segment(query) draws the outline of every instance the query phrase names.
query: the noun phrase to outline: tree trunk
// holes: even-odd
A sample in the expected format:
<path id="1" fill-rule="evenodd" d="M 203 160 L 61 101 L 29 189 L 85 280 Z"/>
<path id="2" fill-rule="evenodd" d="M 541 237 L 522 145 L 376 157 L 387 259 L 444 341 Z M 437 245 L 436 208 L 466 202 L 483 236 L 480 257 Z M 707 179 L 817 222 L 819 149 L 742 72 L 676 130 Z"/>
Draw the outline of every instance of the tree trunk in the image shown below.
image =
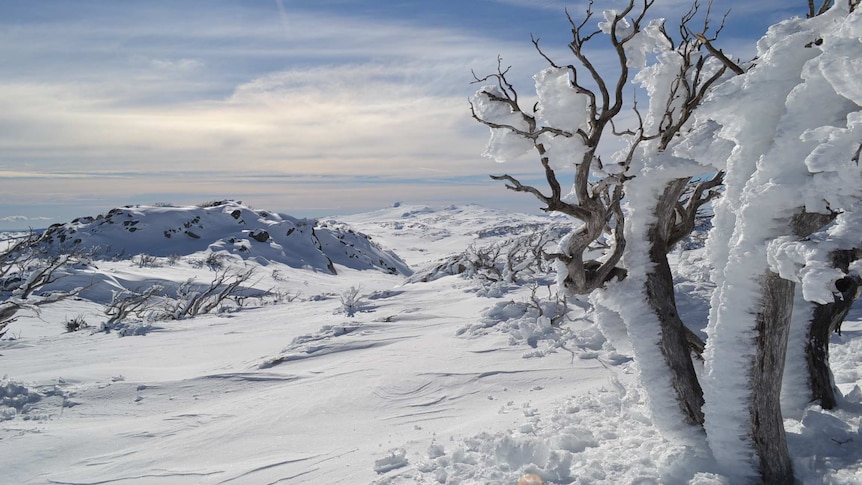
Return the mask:
<path id="1" fill-rule="evenodd" d="M 832 373 L 829 366 L 829 343 L 832 332 L 840 331 L 840 326 L 846 317 L 858 295 L 862 281 L 858 277 L 848 276 L 836 282 L 837 289 L 841 292 L 841 296 L 836 296 L 834 302 L 827 304 L 816 304 L 808 331 L 808 338 L 805 349 L 805 354 L 807 363 L 811 396 L 811 401 L 819 403 L 823 409 L 833 409 L 837 406 L 836 391 Z"/>
<path id="2" fill-rule="evenodd" d="M 761 309 L 756 317 L 757 347 L 758 351 L 751 371 L 752 397 L 749 406 L 754 446 L 759 459 L 759 470 L 764 483 L 775 484 L 794 484 L 794 479 L 792 466 L 787 446 L 780 404 L 780 394 L 796 283 L 782 279 L 777 273 L 767 272 L 761 286 L 763 296 Z"/>
<path id="3" fill-rule="evenodd" d="M 761 305 L 755 321 L 757 351 L 750 375 L 752 394 L 749 409 L 751 420 L 751 434 L 759 461 L 759 469 L 763 483 L 778 484 L 794 484 L 792 465 L 787 446 L 780 403 L 780 398 L 795 290 L 795 283 L 781 278 L 778 274 L 768 271 L 761 279 Z M 835 214 L 809 213 L 801 210 L 790 220 L 790 228 L 793 235 L 804 239 L 834 220 Z"/>
<path id="4" fill-rule="evenodd" d="M 647 236 L 650 244 L 649 255 L 652 267 L 646 276 L 646 287 L 647 303 L 659 320 L 661 332 L 659 345 L 672 376 L 672 385 L 676 393 L 677 401 L 688 423 L 694 425 L 703 425 L 704 419 L 702 408 L 704 403 L 703 392 L 693 366 L 686 329 L 677 311 L 674 293 L 673 277 L 667 260 L 668 245 L 676 205 L 687 184 L 689 179 L 677 179 L 668 183 L 656 206 L 655 214 L 658 221 L 648 229 Z"/>
<path id="5" fill-rule="evenodd" d="M 703 392 L 693 366 L 686 330 L 676 308 L 672 276 L 666 255 L 666 248 L 658 241 L 652 241 L 650 253 L 651 260 L 654 264 L 653 268 L 646 276 L 646 285 L 647 303 L 657 316 L 661 327 L 660 347 L 672 376 L 672 385 L 676 392 L 679 405 L 688 423 L 694 425 L 702 425 L 704 421 L 702 407 L 704 403 Z"/>
<path id="6" fill-rule="evenodd" d="M 809 330 L 805 353 L 808 370 L 811 401 L 817 403 L 824 409 L 832 409 L 836 407 L 837 403 L 832 374 L 829 365 L 829 340 L 833 330 L 833 316 L 836 307 L 844 302 L 837 301 L 830 304 L 816 304 Z"/>

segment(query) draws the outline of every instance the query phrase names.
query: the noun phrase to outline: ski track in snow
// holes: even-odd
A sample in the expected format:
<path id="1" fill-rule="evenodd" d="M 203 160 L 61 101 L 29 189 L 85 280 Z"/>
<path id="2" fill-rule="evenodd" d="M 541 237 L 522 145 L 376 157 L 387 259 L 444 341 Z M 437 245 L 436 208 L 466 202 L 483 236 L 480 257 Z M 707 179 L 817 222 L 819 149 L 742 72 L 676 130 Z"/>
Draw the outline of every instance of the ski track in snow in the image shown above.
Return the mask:
<path id="1" fill-rule="evenodd" d="M 615 353 L 578 313 L 548 340 L 529 343 L 513 323 L 491 320 L 486 310 L 505 300 L 526 301 L 530 289 L 522 288 L 498 298 L 478 297 L 472 282 L 453 276 L 426 283 L 403 284 L 403 276 L 338 267 L 338 276 L 281 266 L 282 278 L 263 282 L 303 296 L 295 301 L 158 324 L 147 335 L 124 337 L 87 331 L 63 333 L 60 321 L 80 313 L 93 325 L 103 318 L 99 304 L 73 300 L 46 307 L 40 317 L 24 316 L 10 329 L 15 339 L 0 341 L 0 374 L 32 391 L 35 401 L 4 408 L 0 400 L 0 466 L 3 483 L 103 484 L 197 484 L 514 483 L 524 473 L 536 473 L 548 483 L 723 483 L 701 448 L 667 441 L 652 426 L 632 360 Z M 842 415 L 810 410 L 798 425 L 787 427 L 802 481 L 815 484 L 824 477 L 847 484 L 860 477 L 858 419 L 852 414 L 862 399 L 853 389 L 862 371 L 859 323 L 848 323 L 842 337 L 836 337 L 833 358 L 838 386 L 849 395 Z M 401 208 L 345 218 L 351 226 L 374 237 L 374 242 L 400 256 L 415 269 L 465 248 L 482 230 L 543 219 L 497 213 L 476 206 L 440 209 Z M 193 275 L 206 282 L 211 272 L 186 266 L 132 269 L 129 261 L 99 262 L 100 275 L 139 273 L 143 277 L 176 282 Z M 703 299 L 709 296 L 709 285 L 692 277 L 684 280 L 687 298 L 679 308 L 694 320 L 705 322 Z M 364 298 L 351 318 L 344 313 L 338 295 L 359 285 Z M 850 320 L 858 322 L 862 315 L 854 310 Z M 506 236 L 487 231 L 489 238 Z"/>

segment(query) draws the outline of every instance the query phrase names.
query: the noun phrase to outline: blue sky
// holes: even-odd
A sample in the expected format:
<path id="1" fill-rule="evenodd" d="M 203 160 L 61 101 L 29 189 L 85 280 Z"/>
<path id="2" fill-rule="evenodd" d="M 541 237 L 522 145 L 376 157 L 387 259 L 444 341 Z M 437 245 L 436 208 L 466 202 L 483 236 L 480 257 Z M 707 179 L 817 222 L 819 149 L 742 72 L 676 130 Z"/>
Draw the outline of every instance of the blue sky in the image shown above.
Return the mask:
<path id="1" fill-rule="evenodd" d="M 578 18 L 584 3 L 549 0 L 442 0 L 436 1 L 286 0 L 3 0 L 0 4 L 0 230 L 41 226 L 104 212 L 118 205 L 160 203 L 187 204 L 232 197 L 254 206 L 301 216 L 347 213 L 385 207 L 395 202 L 441 204 L 472 202 L 527 211 L 537 206 L 527 195 L 510 193 L 486 177 L 488 173 L 534 174 L 532 160 L 502 166 L 481 157 L 488 131 L 470 119 L 466 98 L 475 90 L 470 72 L 489 73 L 501 54 L 525 94 L 531 90 L 530 75 L 546 66 L 531 48 L 530 32 L 540 37 L 549 51 L 562 58 L 569 34 L 564 7 Z M 714 12 L 732 10 L 720 46 L 739 57 L 753 56 L 755 40 L 776 20 L 804 13 L 805 2 L 714 0 Z M 675 19 L 688 9 L 689 1 L 657 0 L 654 15 Z M 613 7 L 617 1 L 596 0 L 597 9 Z"/>

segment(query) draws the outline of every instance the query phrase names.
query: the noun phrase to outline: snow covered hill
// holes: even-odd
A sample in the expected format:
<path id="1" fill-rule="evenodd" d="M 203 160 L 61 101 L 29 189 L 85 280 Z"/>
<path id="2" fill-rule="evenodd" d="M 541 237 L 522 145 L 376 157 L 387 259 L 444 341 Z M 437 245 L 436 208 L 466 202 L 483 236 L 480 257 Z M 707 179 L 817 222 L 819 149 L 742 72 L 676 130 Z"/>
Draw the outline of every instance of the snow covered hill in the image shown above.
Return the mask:
<path id="1" fill-rule="evenodd" d="M 550 287 L 491 282 L 453 275 L 426 282 L 406 283 L 397 255 L 413 268 L 420 269 L 478 242 L 504 240 L 566 221 L 550 217 L 513 214 L 475 206 L 393 207 L 367 214 L 330 218 L 303 228 L 301 221 L 229 203 L 209 208 L 128 208 L 110 215 L 54 228 L 55 239 L 114 248 L 126 247 L 125 256 L 145 253 L 159 257 L 158 264 L 142 267 L 134 259 L 106 258 L 58 281 L 59 286 L 95 282 L 82 297 L 42 307 L 41 314 L 23 313 L 0 343 L 0 483 L 269 484 L 514 484 L 525 474 L 536 474 L 547 484 L 690 483 L 709 485 L 729 483 L 711 459 L 704 443 L 663 438 L 651 420 L 643 391 L 636 383 L 636 365 L 623 347 L 613 347 L 582 308 L 569 305 L 563 319 L 552 324 L 550 317 L 561 308 Z M 853 310 L 841 336 L 833 337 L 831 358 L 839 387 L 846 395 L 839 411 L 809 408 L 801 419 L 786 421 L 797 474 L 806 484 L 862 482 L 862 441 L 859 416 L 862 394 L 857 385 L 862 369 L 862 312 Z M 226 305 L 218 313 L 181 320 L 141 322 L 148 330 L 132 337 L 98 331 L 109 294 L 119 287 L 178 284 L 191 278 L 207 282 L 215 271 L 189 262 L 203 253 L 224 250 L 259 274 L 249 285 L 281 298 L 250 298 L 242 305 Z M 684 266 L 677 276 L 687 293 L 687 320 L 704 320 L 702 300 L 710 295 L 701 252 L 672 255 Z M 351 244 L 360 255 L 377 254 L 403 274 L 350 257 L 333 256 Z M 327 270 L 327 260 L 307 248 L 317 238 L 336 274 Z M 64 322 L 78 317 L 90 326 L 68 333 Z M 253 239 L 260 229 L 270 233 L 263 243 Z M 172 254 L 191 254 L 166 264 Z"/>
<path id="2" fill-rule="evenodd" d="M 131 206 L 113 209 L 104 215 L 78 218 L 69 223 L 52 225 L 46 232 L 53 251 L 67 251 L 75 248 L 91 254 L 98 259 L 114 259 L 139 255 L 165 257 L 175 255 L 188 255 L 200 251 L 215 252 L 224 251 L 264 265 L 270 262 L 279 262 L 292 267 L 335 272 L 334 264 L 358 270 L 375 269 L 394 274 L 410 274 L 410 268 L 394 254 L 381 249 L 365 235 L 339 226 L 315 227 L 316 221 L 265 211 L 255 211 L 239 202 L 226 200 L 198 206 L 179 207 L 169 206 Z"/>

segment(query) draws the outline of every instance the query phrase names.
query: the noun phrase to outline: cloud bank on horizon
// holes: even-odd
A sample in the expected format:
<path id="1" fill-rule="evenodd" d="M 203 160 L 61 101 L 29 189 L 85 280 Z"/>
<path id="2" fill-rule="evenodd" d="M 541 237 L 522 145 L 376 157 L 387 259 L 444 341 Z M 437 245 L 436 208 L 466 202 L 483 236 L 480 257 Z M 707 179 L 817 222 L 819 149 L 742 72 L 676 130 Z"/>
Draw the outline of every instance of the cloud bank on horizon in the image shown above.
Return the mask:
<path id="1" fill-rule="evenodd" d="M 569 33 L 564 8 L 577 18 L 585 4 L 552 0 L 495 0 L 381 3 L 337 0 L 249 2 L 221 0 L 107 2 L 100 0 L 39 4 L 23 0 L 7 0 L 0 8 L 0 230 L 18 228 L 23 219 L 41 221 L 48 215 L 59 221 L 129 203 L 193 203 L 225 196 L 299 215 L 352 212 L 382 207 L 398 200 L 433 203 L 476 202 L 533 207 L 533 200 L 507 192 L 485 175 L 500 168 L 480 156 L 486 140 L 486 129 L 470 119 L 466 99 L 473 90 L 471 69 L 480 74 L 492 71 L 500 54 L 527 94 L 531 86 L 530 76 L 544 65 L 529 41 L 530 32 L 539 35 L 550 53 L 564 56 Z M 713 12 L 732 10 L 722 40 L 727 51 L 747 55 L 770 23 L 805 11 L 803 3 L 790 7 L 778 1 L 751 2 L 715 0 Z M 688 9 L 689 0 L 670 0 L 656 7 L 655 15 L 676 19 Z M 504 167 L 514 175 L 534 172 L 530 159 Z M 608 1 L 596 8 L 605 8 L 620 2 Z"/>

